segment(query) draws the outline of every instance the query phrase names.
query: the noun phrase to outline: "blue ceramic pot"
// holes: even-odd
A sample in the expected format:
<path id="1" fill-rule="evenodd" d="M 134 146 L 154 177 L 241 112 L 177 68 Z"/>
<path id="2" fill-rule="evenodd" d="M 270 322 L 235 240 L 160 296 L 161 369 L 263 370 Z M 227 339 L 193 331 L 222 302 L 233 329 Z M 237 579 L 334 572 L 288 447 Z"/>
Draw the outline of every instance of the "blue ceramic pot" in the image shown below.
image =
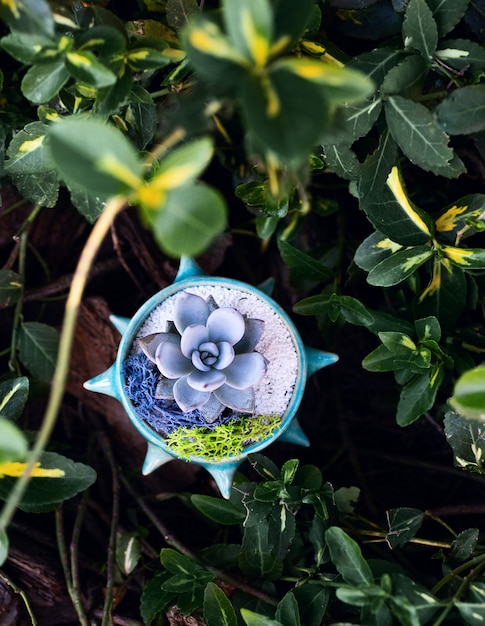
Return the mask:
<path id="1" fill-rule="evenodd" d="M 150 473 L 165 463 L 179 457 L 167 444 L 163 437 L 139 417 L 124 389 L 123 364 L 130 354 L 141 328 L 148 317 L 163 301 L 181 291 L 198 286 L 206 286 L 223 287 L 254 295 L 271 307 L 286 327 L 296 350 L 298 367 L 294 389 L 279 426 L 263 441 L 246 446 L 241 454 L 228 456 L 222 460 L 211 461 L 204 458 L 189 456 L 188 460 L 201 466 L 210 472 L 224 497 L 229 498 L 233 477 L 238 467 L 248 454 L 260 451 L 277 439 L 305 446 L 309 446 L 309 441 L 301 429 L 295 416 L 303 395 L 307 378 L 316 371 L 335 362 L 338 358 L 336 355 L 310 348 L 304 345 L 299 334 L 291 320 L 285 312 L 268 294 L 272 285 L 261 286 L 257 288 L 235 280 L 208 276 L 192 259 L 183 258 L 174 283 L 156 294 L 145 303 L 131 319 L 112 316 L 111 321 L 122 335 L 115 363 L 107 370 L 84 384 L 86 389 L 111 396 L 120 401 L 133 425 L 148 442 L 148 448 L 142 471 L 145 475 Z"/>

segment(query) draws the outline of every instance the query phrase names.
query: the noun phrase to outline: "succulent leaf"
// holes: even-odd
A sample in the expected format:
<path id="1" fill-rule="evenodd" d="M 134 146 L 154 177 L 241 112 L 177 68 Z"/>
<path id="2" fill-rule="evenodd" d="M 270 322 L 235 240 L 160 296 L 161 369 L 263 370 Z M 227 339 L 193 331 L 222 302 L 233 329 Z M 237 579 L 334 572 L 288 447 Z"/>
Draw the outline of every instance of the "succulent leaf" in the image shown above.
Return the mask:
<path id="1" fill-rule="evenodd" d="M 183 412 L 189 412 L 198 409 L 208 401 L 212 393 L 208 391 L 199 391 L 190 386 L 187 381 L 187 377 L 183 377 L 176 380 L 173 388 L 175 401 Z"/>
<path id="2" fill-rule="evenodd" d="M 210 340 L 217 343 L 225 341 L 233 345 L 241 340 L 244 334 L 245 328 L 244 317 L 236 310 L 229 307 L 221 307 L 210 314 L 207 323 L 207 327 L 209 334 Z"/>
<path id="3" fill-rule="evenodd" d="M 255 348 L 264 330 L 264 321 L 253 318 L 245 318 L 245 332 L 242 338 L 234 347 L 235 352 L 238 354 L 248 352 L 252 352 Z"/>
<path id="4" fill-rule="evenodd" d="M 218 344 L 219 352 L 218 360 L 214 363 L 214 367 L 219 370 L 223 370 L 231 364 L 234 359 L 235 355 L 235 351 L 231 344 L 227 342 L 221 342 Z"/>
<path id="5" fill-rule="evenodd" d="M 208 401 L 203 405 L 199 409 L 205 421 L 209 424 L 211 424 L 219 417 L 223 410 L 225 405 L 220 402 L 217 398 L 213 392 Z"/>
<path id="6" fill-rule="evenodd" d="M 144 353 L 152 362 L 156 363 L 156 351 L 159 345 L 164 341 L 172 341 L 175 343 L 179 343 L 179 339 L 176 335 L 172 335 L 168 333 L 155 333 L 142 338 L 139 338 L 138 343 L 141 349 Z"/>
<path id="7" fill-rule="evenodd" d="M 208 341 L 208 329 L 203 325 L 196 324 L 192 325 L 189 325 L 182 334 L 180 347 L 183 354 L 186 358 L 191 359 L 192 354 L 195 350 L 199 350 L 199 345 Z"/>
<path id="8" fill-rule="evenodd" d="M 225 384 L 214 391 L 216 398 L 226 406 L 236 411 L 244 413 L 254 413 L 255 403 L 254 389 L 250 388 L 244 389 L 236 389 Z"/>
<path id="9" fill-rule="evenodd" d="M 211 368 L 209 371 L 205 372 L 196 370 L 191 372 L 187 377 L 187 381 L 190 386 L 199 391 L 213 391 L 226 382 L 226 375 L 220 371 Z"/>
<path id="10" fill-rule="evenodd" d="M 180 344 L 169 340 L 160 342 L 156 352 L 156 363 L 161 373 L 167 378 L 174 379 L 179 378 L 188 374 L 192 371 L 193 367 L 192 362 L 183 355 L 180 349 Z"/>
<path id="11" fill-rule="evenodd" d="M 262 355 L 256 352 L 242 354 L 236 355 L 233 361 L 224 371 L 226 378 L 226 382 L 229 386 L 239 390 L 248 388 L 253 386 L 259 382 L 266 372 L 266 361 Z"/>
<path id="12" fill-rule="evenodd" d="M 174 322 L 177 329 L 181 335 L 182 335 L 187 327 L 191 325 L 198 324 L 205 326 L 207 322 L 210 312 L 209 306 L 205 300 L 199 296 L 185 292 L 178 298 L 174 312 Z"/>
<path id="13" fill-rule="evenodd" d="M 166 378 L 161 375 L 158 380 L 157 385 L 155 391 L 155 399 L 174 399 L 174 389 L 175 380 Z"/>

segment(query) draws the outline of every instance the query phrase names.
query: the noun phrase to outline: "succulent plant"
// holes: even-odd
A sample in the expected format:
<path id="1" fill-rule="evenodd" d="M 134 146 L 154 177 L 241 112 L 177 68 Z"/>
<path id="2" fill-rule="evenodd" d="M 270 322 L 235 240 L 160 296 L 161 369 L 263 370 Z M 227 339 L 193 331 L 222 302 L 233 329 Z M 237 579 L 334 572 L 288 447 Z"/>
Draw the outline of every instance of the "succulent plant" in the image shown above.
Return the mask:
<path id="1" fill-rule="evenodd" d="M 254 349 L 262 333 L 264 325 L 262 320 L 246 317 L 232 307 L 218 307 L 213 298 L 204 299 L 196 295 L 183 292 L 176 302 L 173 322 L 169 322 L 166 332 L 152 334 L 139 339 L 140 348 L 157 366 L 161 373 L 156 390 L 156 398 L 173 399 L 184 413 L 198 409 L 208 423 L 214 422 L 226 406 L 240 413 L 253 413 L 255 405 L 254 387 L 266 373 L 267 360 Z"/>

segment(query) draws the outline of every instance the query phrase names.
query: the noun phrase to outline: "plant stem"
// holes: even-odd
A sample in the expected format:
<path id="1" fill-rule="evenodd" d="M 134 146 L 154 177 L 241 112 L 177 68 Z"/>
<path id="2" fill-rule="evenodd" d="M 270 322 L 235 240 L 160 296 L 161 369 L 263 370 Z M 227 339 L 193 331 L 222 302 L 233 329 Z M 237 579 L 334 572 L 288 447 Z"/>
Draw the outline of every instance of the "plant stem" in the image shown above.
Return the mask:
<path id="1" fill-rule="evenodd" d="M 10 578 L 6 576 L 4 572 L 0 570 L 0 580 L 6 585 L 12 589 L 16 594 L 20 596 L 24 604 L 30 618 L 32 626 L 37 626 L 38 623 L 34 615 L 26 595 Z"/>
<path id="2" fill-rule="evenodd" d="M 434 595 L 444 586 L 462 572 L 466 570 L 471 568 L 475 568 L 475 574 L 477 569 L 479 570 L 485 567 L 485 553 L 462 564 L 451 571 L 439 581 L 433 588 L 430 592 Z"/>
<path id="3" fill-rule="evenodd" d="M 109 201 L 94 227 L 82 251 L 75 271 L 66 304 L 57 360 L 47 407 L 36 441 L 29 455 L 29 459 L 24 472 L 17 480 L 0 514 L 0 532 L 5 531 L 9 524 L 28 484 L 33 469 L 48 442 L 55 424 L 65 389 L 68 372 L 75 327 L 81 299 L 92 264 L 101 244 L 115 217 L 126 206 L 126 199 L 121 196 L 116 196 Z"/>

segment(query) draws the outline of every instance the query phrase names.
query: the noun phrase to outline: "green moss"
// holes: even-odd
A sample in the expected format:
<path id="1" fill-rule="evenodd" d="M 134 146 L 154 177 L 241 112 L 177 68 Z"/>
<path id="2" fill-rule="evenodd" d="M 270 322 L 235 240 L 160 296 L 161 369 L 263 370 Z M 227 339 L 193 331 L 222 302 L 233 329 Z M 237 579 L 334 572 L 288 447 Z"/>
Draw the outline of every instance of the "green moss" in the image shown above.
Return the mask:
<path id="1" fill-rule="evenodd" d="M 221 424 L 212 429 L 203 427 L 187 428 L 179 428 L 168 435 L 165 440 L 173 452 L 183 459 L 188 460 L 193 456 L 212 461 L 218 461 L 229 456 L 236 456 L 242 453 L 245 446 L 262 441 L 270 436 L 281 423 L 280 415 L 261 415 L 259 416 L 249 416 L 225 424 Z"/>

